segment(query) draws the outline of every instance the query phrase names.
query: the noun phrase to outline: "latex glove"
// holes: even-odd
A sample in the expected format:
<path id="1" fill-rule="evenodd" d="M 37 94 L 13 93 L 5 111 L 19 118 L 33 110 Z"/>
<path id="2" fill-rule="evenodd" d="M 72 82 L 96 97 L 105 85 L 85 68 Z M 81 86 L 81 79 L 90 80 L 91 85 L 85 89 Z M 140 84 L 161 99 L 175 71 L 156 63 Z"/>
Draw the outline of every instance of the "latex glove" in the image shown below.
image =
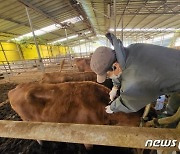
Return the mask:
<path id="1" fill-rule="evenodd" d="M 110 105 L 109 105 L 105 107 L 106 111 L 105 109 L 106 113 L 112 114 L 114 112 L 110 109 Z"/>
<path id="2" fill-rule="evenodd" d="M 109 94 L 110 95 L 110 99 L 112 102 L 115 98 L 117 93 L 118 88 L 117 87 L 113 87 Z"/>

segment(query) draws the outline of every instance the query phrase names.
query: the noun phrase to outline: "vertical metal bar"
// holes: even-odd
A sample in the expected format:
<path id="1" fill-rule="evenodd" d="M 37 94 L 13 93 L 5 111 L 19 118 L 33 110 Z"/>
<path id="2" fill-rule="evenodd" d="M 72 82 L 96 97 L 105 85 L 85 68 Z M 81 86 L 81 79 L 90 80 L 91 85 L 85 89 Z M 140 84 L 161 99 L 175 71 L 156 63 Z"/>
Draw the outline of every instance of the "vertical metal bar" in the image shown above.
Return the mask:
<path id="1" fill-rule="evenodd" d="M 114 34 L 116 37 L 116 0 L 114 0 Z"/>
<path id="2" fill-rule="evenodd" d="M 70 61 L 71 66 L 73 66 L 72 63 L 71 55 L 70 52 L 69 47 L 67 47 L 68 51 L 69 56 L 68 54 L 68 56 Z M 67 29 L 65 27 L 65 33 L 67 41 L 68 41 Z"/>
<path id="3" fill-rule="evenodd" d="M 46 46 L 49 58 L 49 62 L 51 62 L 51 56 L 49 52 L 48 44 L 46 44 Z"/>
<path id="4" fill-rule="evenodd" d="M 23 56 L 18 44 L 17 44 L 15 40 L 16 47 L 20 58 L 20 60 L 24 60 Z"/>
<path id="5" fill-rule="evenodd" d="M 24 58 L 22 50 L 20 46 L 21 45 L 18 45 L 19 49 L 22 54 L 23 58 L 23 63 L 26 65 L 24 65 L 26 69 L 25 68 L 25 73 L 28 69 L 28 64 L 26 59 Z"/>
<path id="6" fill-rule="evenodd" d="M 82 59 L 81 47 L 80 41 L 80 39 L 79 41 L 79 45 L 80 55 Z"/>
<path id="7" fill-rule="evenodd" d="M 122 43 L 123 41 L 123 23 L 124 25 L 123 20 L 123 14 L 122 17 L 122 25 L 121 38 Z"/>
<path id="8" fill-rule="evenodd" d="M 162 35 L 161 38 L 161 44 L 163 47 L 164 39 L 164 35 Z"/>
<path id="9" fill-rule="evenodd" d="M 40 50 L 42 54 L 42 58 L 45 58 L 44 55 L 41 45 L 38 46 L 40 46 Z"/>
<path id="10" fill-rule="evenodd" d="M 16 42 L 15 40 L 16 47 L 20 58 L 20 59 L 22 62 L 23 69 L 27 69 L 26 63 L 23 61 L 25 61 L 23 56 L 22 53 L 22 52 L 19 46 Z M 22 70 L 25 71 L 26 73 L 26 70 Z"/>
<path id="11" fill-rule="evenodd" d="M 71 68 L 73 67 L 72 63 L 72 59 L 71 56 L 72 58 L 71 51 L 71 50 L 69 46 L 68 47 L 69 57 Z"/>
<path id="12" fill-rule="evenodd" d="M 42 45 L 38 45 L 40 46 L 40 52 L 42 56 L 42 60 L 44 57 L 44 62 L 45 64 L 44 65 L 48 64 L 47 63 L 47 59 L 44 55 L 44 51 L 43 50 Z"/>
<path id="13" fill-rule="evenodd" d="M 33 36 L 33 37 L 35 44 L 38 56 L 39 60 L 39 62 L 42 72 L 44 72 L 45 71 L 41 56 L 38 45 L 36 39 L 34 31 L 32 22 L 30 17 L 29 12 L 27 7 L 25 7 L 29 22 Z"/>
<path id="14" fill-rule="evenodd" d="M 68 37 L 66 27 L 65 29 L 65 35 L 68 42 Z M 69 55 L 69 50 L 68 53 Z M 67 49 L 65 50 L 67 51 Z M 67 53 L 68 52 L 66 52 L 66 53 Z"/>
<path id="15" fill-rule="evenodd" d="M 86 52 L 86 57 L 87 55 L 87 47 L 86 38 L 85 40 L 85 44 Z"/>
<path id="16" fill-rule="evenodd" d="M 59 57 L 61 55 L 59 47 L 59 45 L 56 47 L 58 47 Z"/>
<path id="17" fill-rule="evenodd" d="M 61 55 L 59 46 L 58 44 L 58 48 L 59 56 L 58 54 L 57 59 L 58 63 L 60 63 L 60 55 Z"/>
<path id="18" fill-rule="evenodd" d="M 67 59 L 67 47 L 66 46 L 64 47 L 66 55 L 65 56 Z"/>
<path id="19" fill-rule="evenodd" d="M 51 44 L 50 47 L 50 52 L 52 56 L 51 61 L 52 59 L 51 63 L 52 62 L 56 61 L 54 60 L 55 58 L 54 59 L 55 55 L 53 53 L 53 48 L 52 50 L 53 46 Z"/>
<path id="20" fill-rule="evenodd" d="M 54 55 L 52 49 L 52 45 L 50 45 L 50 52 L 53 59 L 54 57 Z"/>
<path id="21" fill-rule="evenodd" d="M 154 41 L 154 35 L 152 38 L 152 45 Z"/>
<path id="22" fill-rule="evenodd" d="M 90 41 L 89 43 L 89 54 L 90 52 Z"/>
<path id="23" fill-rule="evenodd" d="M 143 33 L 143 43 L 145 43 L 145 33 Z"/>
<path id="24" fill-rule="evenodd" d="M 1 42 L 0 41 L 0 45 L 2 49 L 3 54 L 8 65 L 8 67 L 11 73 L 12 73 L 12 69 L 11 68 L 8 60 L 3 47 Z"/>
<path id="25" fill-rule="evenodd" d="M 69 55 L 71 55 L 71 51 L 69 45 L 68 48 Z"/>

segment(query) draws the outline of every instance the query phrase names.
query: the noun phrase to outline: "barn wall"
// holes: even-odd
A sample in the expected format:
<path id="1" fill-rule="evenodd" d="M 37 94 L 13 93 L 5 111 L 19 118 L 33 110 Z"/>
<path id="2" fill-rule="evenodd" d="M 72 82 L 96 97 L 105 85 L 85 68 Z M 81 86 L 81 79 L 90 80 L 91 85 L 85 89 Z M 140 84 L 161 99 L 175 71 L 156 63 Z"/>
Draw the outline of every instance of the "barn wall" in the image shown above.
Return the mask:
<path id="1" fill-rule="evenodd" d="M 38 56 L 35 45 L 31 44 L 27 45 L 20 45 L 18 50 L 18 48 L 17 45 L 14 43 L 1 42 L 2 46 L 3 46 L 3 50 L 5 51 L 6 56 L 8 60 L 9 61 L 13 61 L 25 59 L 26 60 L 34 59 L 38 59 Z M 66 48 L 68 47 L 61 46 L 57 46 L 43 45 L 39 45 L 39 47 L 40 53 L 42 58 L 46 58 L 53 57 L 59 55 L 65 55 L 66 53 Z M 1 61 L 6 61 L 6 60 L 2 51 L 2 49 L 0 45 L 0 63 L 2 63 Z"/>
<path id="2" fill-rule="evenodd" d="M 4 50 L 7 58 L 9 61 L 13 61 L 20 60 L 21 59 L 19 54 L 18 51 L 16 44 L 10 43 L 2 42 L 2 47 L 1 47 L 0 45 L 0 61 L 6 61 L 5 57 L 3 53 L 3 50 Z M 3 49 L 2 51 L 2 49 L 3 46 Z"/>

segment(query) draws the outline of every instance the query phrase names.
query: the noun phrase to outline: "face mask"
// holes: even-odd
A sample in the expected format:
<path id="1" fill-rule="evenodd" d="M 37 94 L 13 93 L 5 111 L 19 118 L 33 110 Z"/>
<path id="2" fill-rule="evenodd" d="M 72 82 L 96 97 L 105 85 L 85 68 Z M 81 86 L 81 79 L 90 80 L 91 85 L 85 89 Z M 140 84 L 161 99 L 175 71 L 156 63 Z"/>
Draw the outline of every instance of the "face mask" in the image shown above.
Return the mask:
<path id="1" fill-rule="evenodd" d="M 112 66 L 113 74 L 113 75 L 108 78 L 115 79 L 121 78 L 120 77 L 122 73 L 121 71 L 118 75 L 116 75 L 114 74 L 114 70 L 117 68 L 114 66 Z"/>
<path id="2" fill-rule="evenodd" d="M 120 73 L 117 75 L 113 74 L 113 75 L 108 78 L 115 79 L 119 79 L 122 73 Z"/>

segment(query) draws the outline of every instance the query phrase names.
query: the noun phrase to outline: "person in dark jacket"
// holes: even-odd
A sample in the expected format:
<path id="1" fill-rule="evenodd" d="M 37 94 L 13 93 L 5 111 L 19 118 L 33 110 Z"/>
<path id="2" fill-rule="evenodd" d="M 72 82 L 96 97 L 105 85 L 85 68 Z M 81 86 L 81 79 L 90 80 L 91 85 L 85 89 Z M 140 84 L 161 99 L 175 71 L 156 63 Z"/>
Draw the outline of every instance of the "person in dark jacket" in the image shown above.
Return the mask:
<path id="1" fill-rule="evenodd" d="M 103 83 L 107 77 L 111 78 L 113 82 L 113 87 L 110 93 L 111 104 L 106 107 L 106 112 L 110 113 L 117 112 L 126 112 L 124 113 L 136 112 L 150 103 L 156 101 L 159 96 L 176 92 L 180 92 L 180 51 L 175 49 L 160 46 L 149 44 L 140 43 L 132 44 L 127 47 L 123 47 L 123 43 L 112 34 L 109 33 L 105 35 L 110 41 L 114 47 L 114 50 L 110 48 L 103 46 L 96 49 L 92 56 L 90 64 L 91 69 L 97 74 L 97 82 Z M 120 89 L 120 95 L 116 99 L 116 94 L 118 89 Z"/>

